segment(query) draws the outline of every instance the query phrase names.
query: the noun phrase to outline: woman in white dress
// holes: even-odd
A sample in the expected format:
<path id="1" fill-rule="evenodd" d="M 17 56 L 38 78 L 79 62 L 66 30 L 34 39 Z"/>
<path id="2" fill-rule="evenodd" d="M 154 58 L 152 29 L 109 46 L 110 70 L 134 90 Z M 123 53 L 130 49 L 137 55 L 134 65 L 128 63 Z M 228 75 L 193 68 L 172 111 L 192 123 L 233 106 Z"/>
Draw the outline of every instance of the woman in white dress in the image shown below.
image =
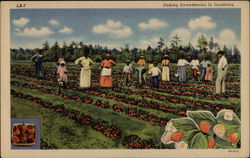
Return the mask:
<path id="1" fill-rule="evenodd" d="M 86 52 L 85 52 L 83 57 L 78 58 L 75 62 L 75 64 L 77 64 L 81 66 L 80 81 L 80 87 L 83 88 L 87 88 L 91 86 L 91 70 L 90 65 L 94 63 L 92 61 L 89 57 L 89 51 L 88 51 Z"/>
<path id="2" fill-rule="evenodd" d="M 170 81 L 169 71 L 169 67 L 170 61 L 168 56 L 166 55 L 165 55 L 163 60 L 162 61 L 162 81 Z"/>

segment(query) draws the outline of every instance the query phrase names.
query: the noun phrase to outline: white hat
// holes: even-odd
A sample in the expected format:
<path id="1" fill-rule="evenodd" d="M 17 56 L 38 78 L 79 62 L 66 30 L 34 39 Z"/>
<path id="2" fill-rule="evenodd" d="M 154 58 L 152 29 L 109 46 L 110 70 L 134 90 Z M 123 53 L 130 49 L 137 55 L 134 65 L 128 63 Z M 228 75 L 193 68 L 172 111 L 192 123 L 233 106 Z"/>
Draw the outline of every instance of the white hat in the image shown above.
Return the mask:
<path id="1" fill-rule="evenodd" d="M 59 64 L 65 64 L 65 61 L 63 60 L 59 62 L 61 63 Z"/>

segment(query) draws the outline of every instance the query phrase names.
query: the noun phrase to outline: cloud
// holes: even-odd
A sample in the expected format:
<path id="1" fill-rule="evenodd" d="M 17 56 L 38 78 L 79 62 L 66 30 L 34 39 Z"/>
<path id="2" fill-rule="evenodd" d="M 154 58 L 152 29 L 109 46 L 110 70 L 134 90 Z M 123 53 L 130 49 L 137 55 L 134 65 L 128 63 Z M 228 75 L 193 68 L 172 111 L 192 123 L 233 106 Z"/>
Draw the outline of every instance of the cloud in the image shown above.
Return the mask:
<path id="1" fill-rule="evenodd" d="M 220 46 L 223 47 L 225 45 L 230 48 L 230 47 L 232 48 L 235 44 L 240 50 L 241 46 L 240 44 L 241 44 L 240 40 L 237 40 L 236 35 L 234 31 L 230 29 L 225 29 L 220 32 L 218 37 L 217 40 Z"/>
<path id="2" fill-rule="evenodd" d="M 106 34 L 110 36 L 110 37 L 117 38 L 125 38 L 131 36 L 133 33 L 131 29 L 127 26 L 123 25 L 122 22 L 119 21 L 107 20 L 105 24 L 102 24 L 93 26 L 92 31 L 93 32 L 97 34 Z"/>
<path id="3" fill-rule="evenodd" d="M 177 35 L 179 37 L 180 37 L 181 42 L 179 43 L 185 44 L 189 43 L 191 36 L 191 35 L 190 31 L 184 28 L 178 28 L 174 30 L 170 33 L 169 40 L 170 42 L 174 36 Z"/>
<path id="4" fill-rule="evenodd" d="M 222 30 L 219 34 L 219 40 L 224 44 L 230 44 L 230 45 L 234 43 L 236 40 L 236 36 L 234 32 L 235 31 L 233 31 L 229 29 L 226 29 Z"/>
<path id="5" fill-rule="evenodd" d="M 22 27 L 26 25 L 30 20 L 24 17 L 19 18 L 21 19 L 15 19 L 13 20 L 13 24 L 18 27 Z"/>
<path id="6" fill-rule="evenodd" d="M 149 19 L 147 23 L 143 22 L 138 24 L 138 27 L 143 30 L 155 30 L 163 28 L 167 26 L 168 24 L 164 21 L 162 21 L 158 19 Z"/>
<path id="7" fill-rule="evenodd" d="M 74 30 L 65 26 L 64 28 L 59 30 L 59 33 L 66 34 L 70 34 L 74 32 Z"/>
<path id="8" fill-rule="evenodd" d="M 17 32 L 21 32 L 21 29 L 19 28 L 15 28 L 16 33 Z"/>
<path id="9" fill-rule="evenodd" d="M 197 29 L 212 29 L 216 27 L 216 23 L 214 22 L 213 21 L 211 17 L 207 16 L 202 16 L 200 17 L 195 19 L 191 19 L 188 23 L 188 25 L 192 30 Z"/>
<path id="10" fill-rule="evenodd" d="M 49 24 L 53 26 L 55 26 L 60 25 L 59 21 L 55 20 L 56 19 L 52 19 L 48 21 Z"/>
<path id="11" fill-rule="evenodd" d="M 51 31 L 48 27 L 41 27 L 40 29 L 33 27 L 31 28 L 24 28 L 23 31 L 19 32 L 17 32 L 18 37 L 19 36 L 28 37 L 43 37 L 48 36 L 54 33 L 55 32 Z"/>

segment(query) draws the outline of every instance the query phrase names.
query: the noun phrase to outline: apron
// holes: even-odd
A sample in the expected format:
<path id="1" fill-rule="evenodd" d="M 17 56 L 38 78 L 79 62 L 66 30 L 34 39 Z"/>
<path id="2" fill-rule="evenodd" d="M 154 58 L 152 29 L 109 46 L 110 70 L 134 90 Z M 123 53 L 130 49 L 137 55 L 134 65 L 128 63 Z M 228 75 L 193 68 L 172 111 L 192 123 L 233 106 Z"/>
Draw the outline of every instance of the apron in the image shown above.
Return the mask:
<path id="1" fill-rule="evenodd" d="M 103 68 L 101 74 L 101 76 L 111 76 L 111 68 Z"/>

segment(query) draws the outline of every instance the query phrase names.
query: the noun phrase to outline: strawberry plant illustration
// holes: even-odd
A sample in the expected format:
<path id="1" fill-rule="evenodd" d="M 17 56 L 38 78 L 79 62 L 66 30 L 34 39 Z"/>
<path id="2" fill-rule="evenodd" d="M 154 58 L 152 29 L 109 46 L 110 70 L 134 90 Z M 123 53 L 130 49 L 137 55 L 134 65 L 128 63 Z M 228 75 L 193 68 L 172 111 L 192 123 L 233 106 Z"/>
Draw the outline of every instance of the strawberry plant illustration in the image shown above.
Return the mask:
<path id="1" fill-rule="evenodd" d="M 173 119 L 168 122 L 165 128 L 165 131 L 161 138 L 161 142 L 164 144 L 168 144 L 175 143 L 175 148 L 178 149 L 232 149 L 240 147 L 240 132 L 241 124 L 239 119 L 233 111 L 229 110 L 222 110 L 218 112 L 216 117 L 209 111 L 187 111 L 187 117 L 177 119 Z"/>

